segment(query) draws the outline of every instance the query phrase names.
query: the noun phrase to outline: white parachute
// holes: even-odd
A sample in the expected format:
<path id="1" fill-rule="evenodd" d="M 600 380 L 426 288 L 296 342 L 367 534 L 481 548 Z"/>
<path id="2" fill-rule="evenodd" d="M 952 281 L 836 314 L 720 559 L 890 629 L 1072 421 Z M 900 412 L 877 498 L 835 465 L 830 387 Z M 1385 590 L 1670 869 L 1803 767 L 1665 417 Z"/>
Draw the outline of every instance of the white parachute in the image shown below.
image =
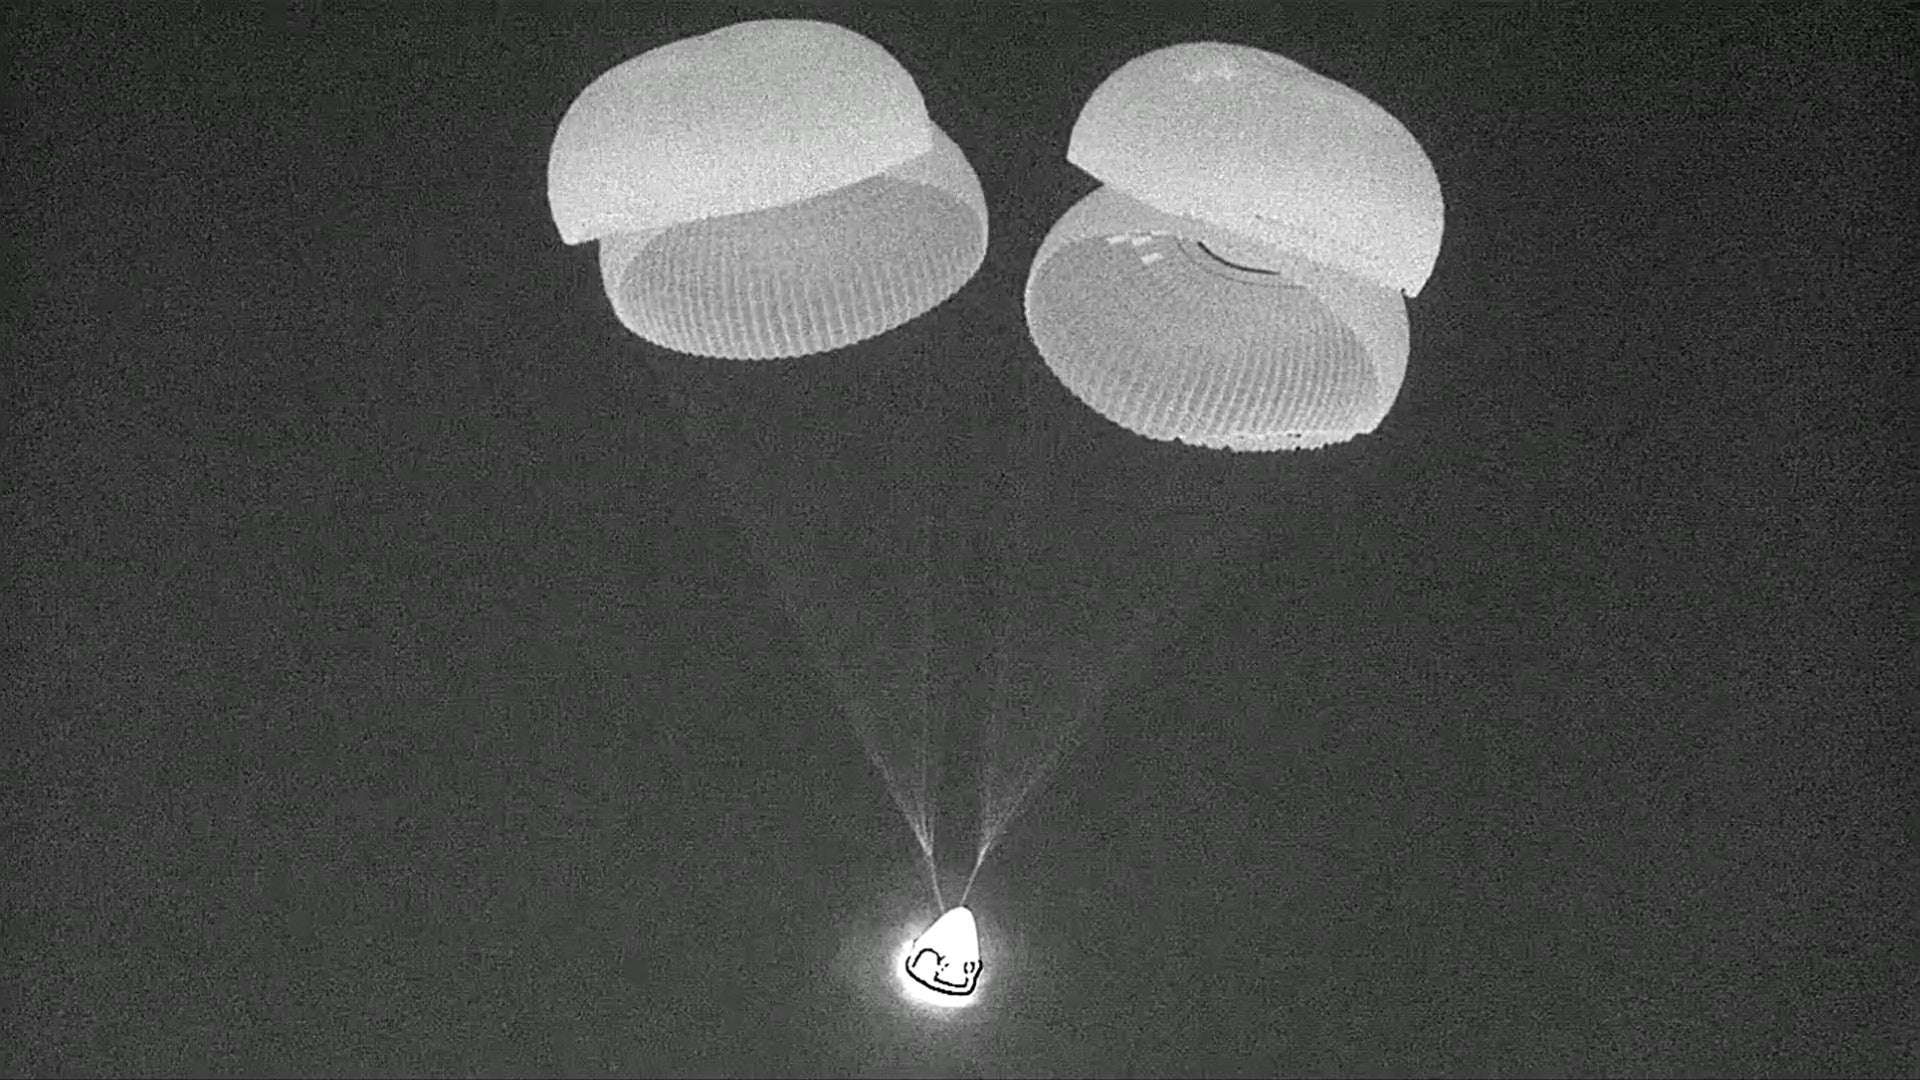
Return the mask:
<path id="1" fill-rule="evenodd" d="M 1049 232 L 1034 261 L 1025 293 L 1028 326 L 1041 355 L 1068 390 L 1105 417 L 1145 437 L 1240 450 L 1308 448 L 1344 441 L 1376 428 L 1400 392 L 1409 349 L 1404 299 L 1420 292 L 1438 256 L 1444 215 L 1439 183 L 1427 156 L 1402 124 L 1364 96 L 1281 56 L 1244 46 L 1191 42 L 1154 51 L 1127 63 L 1096 88 L 1073 129 L 1067 158 L 1105 184 L 1072 208 Z"/>
<path id="2" fill-rule="evenodd" d="M 742 359 L 793 357 L 835 349 L 881 334 L 940 304 L 969 280 L 985 257 L 987 218 L 978 179 L 956 146 L 931 122 L 914 79 L 881 46 L 846 28 L 809 19 L 742 22 L 651 50 L 603 73 L 572 102 L 555 135 L 548 162 L 548 206 L 561 239 L 572 245 L 598 240 L 603 283 L 616 315 L 630 331 L 667 349 L 700 356 Z"/>

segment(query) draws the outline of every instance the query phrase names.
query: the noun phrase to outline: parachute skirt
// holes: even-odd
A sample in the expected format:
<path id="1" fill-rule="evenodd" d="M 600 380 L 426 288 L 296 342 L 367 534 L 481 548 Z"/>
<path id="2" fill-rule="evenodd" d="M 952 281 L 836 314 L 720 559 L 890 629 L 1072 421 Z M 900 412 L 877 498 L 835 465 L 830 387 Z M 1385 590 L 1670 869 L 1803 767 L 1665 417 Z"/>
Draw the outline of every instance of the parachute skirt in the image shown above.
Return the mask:
<path id="1" fill-rule="evenodd" d="M 678 352 L 713 358 L 766 359 L 802 356 L 844 347 L 882 334 L 934 308 L 957 292 L 979 269 L 986 251 L 986 220 L 978 181 L 956 146 L 936 130 L 934 149 L 907 166 L 787 206 L 704 219 L 655 232 L 617 235 L 601 241 L 600 264 L 605 292 L 622 324 L 642 338 Z"/>

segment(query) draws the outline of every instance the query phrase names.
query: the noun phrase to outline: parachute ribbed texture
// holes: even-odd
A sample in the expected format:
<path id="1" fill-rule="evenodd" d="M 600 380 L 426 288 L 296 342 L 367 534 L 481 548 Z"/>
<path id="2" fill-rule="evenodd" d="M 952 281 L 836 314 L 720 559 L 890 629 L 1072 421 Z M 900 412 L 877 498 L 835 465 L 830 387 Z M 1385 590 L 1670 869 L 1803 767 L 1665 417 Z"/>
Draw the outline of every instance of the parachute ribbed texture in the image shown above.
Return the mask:
<path id="1" fill-rule="evenodd" d="M 617 312 L 635 333 L 666 348 L 694 355 L 734 359 L 790 358 L 839 348 L 881 334 L 937 306 L 964 285 L 984 258 L 986 238 L 982 219 L 944 191 L 883 174 L 797 204 L 691 222 L 665 230 L 642 247 L 622 271 L 612 292 Z"/>
<path id="2" fill-rule="evenodd" d="M 1364 344 L 1311 293 L 1278 277 L 1222 264 L 1190 242 L 1157 232 L 1081 240 L 1058 250 L 1037 269 L 1029 288 L 1027 312 L 1033 339 L 1052 371 L 1075 396 L 1113 422 L 1144 436 L 1216 448 L 1259 450 L 1314 447 L 1344 441 L 1375 427 L 1385 410 L 1382 388 Z"/>

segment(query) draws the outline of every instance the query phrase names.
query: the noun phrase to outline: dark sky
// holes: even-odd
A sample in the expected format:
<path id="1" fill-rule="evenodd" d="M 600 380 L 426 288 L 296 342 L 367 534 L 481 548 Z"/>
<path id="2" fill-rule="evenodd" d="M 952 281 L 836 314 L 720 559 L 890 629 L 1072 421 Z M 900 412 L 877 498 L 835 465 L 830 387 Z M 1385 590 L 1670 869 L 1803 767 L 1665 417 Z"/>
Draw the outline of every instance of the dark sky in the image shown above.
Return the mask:
<path id="1" fill-rule="evenodd" d="M 1913 293 L 1916 27 L 1912 7 L 1275 6 L 905 10 L 410 3 L 266 16 L 174 5 L 8 6 L 5 69 L 4 561 L 5 981 L 0 1066 L 7 1074 L 668 1075 L 1920 1075 L 1912 696 Z M 1134 438 L 1073 402 L 1027 341 L 1020 290 L 1045 229 L 1095 184 L 1063 158 L 1080 103 L 1119 64 L 1156 46 L 1211 38 L 1271 49 L 1358 89 L 1399 117 L 1431 154 L 1449 204 L 1438 269 L 1415 302 L 1407 385 L 1377 434 L 1315 454 L 1229 456 Z M 671 357 L 624 332 L 605 303 L 592 250 L 561 245 L 545 209 L 545 152 L 571 98 L 608 66 L 675 38 L 775 14 L 830 17 L 890 49 L 981 177 L 993 230 L 983 270 L 948 304 L 884 337 L 829 357 L 741 369 Z M 1032 735 L 1086 712 L 1076 745 L 990 855 L 974 890 L 991 976 L 973 1009 L 941 1017 L 909 1009 L 886 980 L 885 953 L 934 912 L 910 835 L 848 721 L 856 698 L 894 738 L 924 699 L 940 724 L 940 860 L 958 876 L 973 857 L 981 730 L 1001 681 Z"/>

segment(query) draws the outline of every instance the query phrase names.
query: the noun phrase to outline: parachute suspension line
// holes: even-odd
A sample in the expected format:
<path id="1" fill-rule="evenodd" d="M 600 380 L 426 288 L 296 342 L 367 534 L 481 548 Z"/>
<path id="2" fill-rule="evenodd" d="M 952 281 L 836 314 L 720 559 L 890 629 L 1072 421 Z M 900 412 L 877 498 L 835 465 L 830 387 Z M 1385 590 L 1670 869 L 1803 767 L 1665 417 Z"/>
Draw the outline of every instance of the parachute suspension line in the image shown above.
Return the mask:
<path id="1" fill-rule="evenodd" d="M 998 611 L 994 613 L 995 636 L 994 683 L 988 709 L 988 740 L 981 777 L 981 806 L 979 843 L 973 870 L 975 875 L 1012 814 L 1007 807 L 996 804 L 995 793 L 1005 789 L 1008 775 L 1024 779 L 1024 769 L 1004 758 L 1004 740 L 998 737 L 1009 707 L 1014 628 L 1020 589 L 1026 577 L 1027 541 L 1025 527 L 1035 471 L 1030 467 L 1035 458 L 1041 431 L 1032 418 L 1032 408 L 1018 409 L 1019 438 L 1007 441 L 1016 454 L 1007 471 L 1011 478 L 1000 541 L 1004 557 L 999 583 Z M 1023 406 L 1027 403 L 1027 377 L 1023 371 L 1020 387 Z"/>
<path id="2" fill-rule="evenodd" d="M 964 906 L 971 889 L 972 885 L 985 858 L 986 849 L 982 848 L 978 854 L 968 877 L 959 902 L 959 906 Z"/>
<path id="3" fill-rule="evenodd" d="M 941 897 L 938 869 L 933 850 L 934 832 L 933 803 L 929 793 L 929 777 L 932 746 L 934 697 L 931 686 L 932 613 L 931 594 L 932 579 L 931 548 L 932 529 L 930 519 L 916 515 L 915 519 L 922 556 L 922 570 L 919 594 L 920 609 L 919 676 L 920 690 L 921 734 L 918 751 L 920 773 L 918 790 L 922 828 L 921 832 L 923 855 L 937 906 L 941 911 L 945 910 Z"/>
<path id="4" fill-rule="evenodd" d="M 979 777 L 979 837 L 975 867 L 994 843 L 997 826 L 998 809 L 995 805 L 995 793 L 1000 787 L 1000 774 L 1006 768 L 1004 735 L 1009 696 L 1011 654 L 1008 646 L 1013 594 L 1008 582 L 1018 559 L 1010 557 L 998 580 L 996 609 L 992 615 L 994 634 L 992 664 L 993 682 L 988 703 L 986 738 Z M 1002 547 L 1009 546 L 1003 536 Z"/>
<path id="5" fill-rule="evenodd" d="M 937 910 L 944 913 L 947 909 L 942 898 L 937 865 L 930 850 L 923 848 L 923 861 L 929 875 L 929 880 L 935 901 Z"/>

